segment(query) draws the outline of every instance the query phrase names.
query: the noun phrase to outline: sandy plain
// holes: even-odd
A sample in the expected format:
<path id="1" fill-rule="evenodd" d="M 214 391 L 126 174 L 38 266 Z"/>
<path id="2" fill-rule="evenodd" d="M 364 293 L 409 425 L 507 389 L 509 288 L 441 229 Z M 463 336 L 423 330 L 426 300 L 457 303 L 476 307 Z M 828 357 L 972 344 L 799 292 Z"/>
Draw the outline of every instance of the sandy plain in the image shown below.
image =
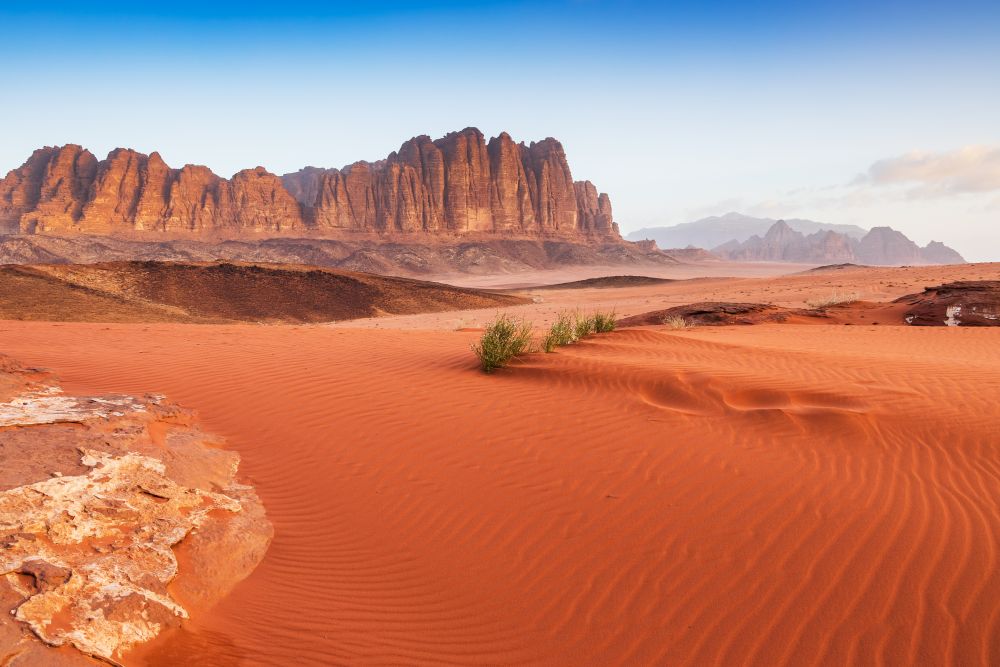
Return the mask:
<path id="1" fill-rule="evenodd" d="M 69 391 L 159 393 L 198 412 L 203 428 L 222 436 L 243 458 L 241 470 L 255 486 L 275 527 L 275 539 L 261 566 L 215 608 L 199 610 L 182 630 L 168 632 L 130 657 L 135 665 L 338 664 L 789 664 L 997 664 L 1000 660 L 1000 330 L 993 328 L 927 328 L 878 323 L 622 329 L 546 354 L 531 354 L 492 376 L 481 374 L 469 349 L 480 327 L 496 309 L 300 326 L 0 322 L 0 349 L 25 363 L 53 368 Z M 561 309 L 611 308 L 624 316 L 704 299 L 767 302 L 798 307 L 834 293 L 857 293 L 865 300 L 884 301 L 950 280 L 999 278 L 998 264 L 710 278 L 618 289 L 525 290 L 536 302 L 506 309 L 543 325 Z M 564 272 L 527 281 L 560 282 L 575 277 Z M 511 276 L 502 276 L 479 287 L 511 285 Z"/>

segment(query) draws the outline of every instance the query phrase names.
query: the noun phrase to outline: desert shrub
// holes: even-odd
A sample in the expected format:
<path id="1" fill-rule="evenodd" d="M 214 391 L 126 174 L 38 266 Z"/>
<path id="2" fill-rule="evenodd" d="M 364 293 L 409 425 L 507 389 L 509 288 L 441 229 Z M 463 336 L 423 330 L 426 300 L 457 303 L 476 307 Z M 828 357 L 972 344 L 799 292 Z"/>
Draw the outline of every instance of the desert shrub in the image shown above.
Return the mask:
<path id="1" fill-rule="evenodd" d="M 573 327 L 575 340 L 579 340 L 590 334 L 595 332 L 595 322 L 593 317 L 584 317 L 578 313 L 575 318 Z"/>
<path id="2" fill-rule="evenodd" d="M 556 347 L 568 345 L 594 333 L 605 333 L 613 331 L 616 325 L 616 314 L 612 311 L 607 313 L 595 313 L 589 317 L 585 317 L 578 313 L 560 313 L 547 334 L 542 340 L 542 348 L 547 352 L 552 352 Z"/>
<path id="3" fill-rule="evenodd" d="M 504 366 L 513 357 L 530 351 L 532 332 L 530 323 L 516 319 L 512 316 L 505 314 L 501 314 L 492 322 L 487 325 L 479 343 L 475 344 L 472 349 L 479 359 L 484 372 L 490 373 L 495 369 Z"/>
<path id="4" fill-rule="evenodd" d="M 807 301 L 807 304 L 810 308 L 817 309 L 825 308 L 837 305 L 854 303 L 860 300 L 860 294 L 856 292 L 846 293 L 835 292 L 828 297 L 813 301 Z"/>
<path id="5" fill-rule="evenodd" d="M 594 327 L 596 333 L 606 333 L 614 331 L 616 327 L 616 314 L 613 310 L 607 313 L 602 313 L 598 312 L 593 315 Z"/>
<path id="6" fill-rule="evenodd" d="M 663 323 L 672 329 L 683 329 L 690 326 L 689 322 L 685 318 L 675 315 L 668 316 L 663 319 Z"/>
<path id="7" fill-rule="evenodd" d="M 575 340 L 575 333 L 573 320 L 571 315 L 567 313 L 560 313 L 548 332 L 542 341 L 542 347 L 547 352 L 552 352 L 555 347 L 567 345 Z"/>

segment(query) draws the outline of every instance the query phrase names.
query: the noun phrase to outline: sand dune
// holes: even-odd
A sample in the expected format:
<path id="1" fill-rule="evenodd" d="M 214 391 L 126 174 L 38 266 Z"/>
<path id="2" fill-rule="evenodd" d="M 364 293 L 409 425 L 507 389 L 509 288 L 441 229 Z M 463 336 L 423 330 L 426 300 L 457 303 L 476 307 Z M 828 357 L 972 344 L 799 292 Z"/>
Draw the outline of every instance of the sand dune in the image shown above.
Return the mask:
<path id="1" fill-rule="evenodd" d="M 509 285 L 510 276 L 495 276 L 490 279 L 464 280 L 462 284 L 489 289 L 518 287 L 518 293 L 531 298 L 531 303 L 505 309 L 542 327 L 550 325 L 560 311 L 568 309 L 613 311 L 622 318 L 698 302 L 742 302 L 771 304 L 785 308 L 809 308 L 814 303 L 846 295 L 868 302 L 873 313 L 859 307 L 857 314 L 845 314 L 845 321 L 870 322 L 899 322 L 905 309 L 887 303 L 902 296 L 922 292 L 925 287 L 955 281 L 1000 279 L 1000 262 L 932 267 L 857 267 L 830 273 L 739 276 L 735 274 L 695 277 L 690 272 L 695 265 L 687 265 L 650 275 L 677 279 L 666 283 L 616 288 L 540 289 L 536 286 L 572 281 L 574 275 L 565 270 L 524 276 L 527 284 Z M 492 307 L 455 313 L 431 313 L 360 319 L 338 325 L 363 328 L 426 329 L 451 330 L 481 326 L 495 316 L 497 308 Z M 576 274 L 577 278 L 616 275 L 615 270 L 606 268 L 602 271 L 594 269 Z M 746 263 L 743 267 L 761 272 L 775 269 L 773 265 Z M 718 264 L 727 272 L 731 265 Z"/>
<path id="2" fill-rule="evenodd" d="M 985 665 L 1000 662 L 1000 477 L 995 426 L 1000 420 L 1000 348 L 995 330 L 773 325 L 685 330 L 636 329 L 600 336 L 549 355 L 532 355 L 492 377 L 478 373 L 468 347 L 477 334 L 448 331 L 360 330 L 354 328 L 22 323 L 0 323 L 0 345 L 25 363 L 54 367 L 69 389 L 101 392 L 158 390 L 200 412 L 202 423 L 242 454 L 244 471 L 259 492 L 277 533 L 263 563 L 227 600 L 132 656 L 135 664 L 326 664 L 946 664 Z"/>

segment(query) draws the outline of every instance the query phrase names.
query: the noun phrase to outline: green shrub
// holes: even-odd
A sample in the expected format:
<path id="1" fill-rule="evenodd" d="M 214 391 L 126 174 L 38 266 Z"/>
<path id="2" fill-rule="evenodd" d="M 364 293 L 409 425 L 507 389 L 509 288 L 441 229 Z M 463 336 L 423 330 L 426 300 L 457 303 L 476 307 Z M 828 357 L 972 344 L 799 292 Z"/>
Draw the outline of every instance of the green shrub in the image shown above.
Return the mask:
<path id="1" fill-rule="evenodd" d="M 501 314 L 492 322 L 488 324 L 478 344 L 473 345 L 472 349 L 479 359 L 484 372 L 491 373 L 494 369 L 505 366 L 508 361 L 515 356 L 530 351 L 532 329 L 530 323 L 516 319 L 512 316 L 505 314 Z"/>
<path id="2" fill-rule="evenodd" d="M 583 317 L 578 313 L 576 316 L 574 324 L 574 336 L 575 340 L 579 340 L 590 334 L 595 332 L 595 323 L 593 317 Z"/>
<path id="3" fill-rule="evenodd" d="M 607 313 L 602 313 L 598 312 L 593 315 L 594 327 L 596 333 L 606 333 L 614 331 L 616 327 L 616 315 L 614 311 L 611 311 Z"/>
<path id="4" fill-rule="evenodd" d="M 594 333 L 604 333 L 614 331 L 616 324 L 615 313 L 612 311 L 608 313 L 596 313 L 589 317 L 584 317 L 577 313 L 561 312 L 542 341 L 542 347 L 545 352 L 552 352 L 556 347 L 568 345 Z"/>
<path id="5" fill-rule="evenodd" d="M 543 349 L 547 352 L 552 352 L 555 347 L 567 345 L 575 340 L 574 335 L 574 327 L 572 318 L 570 314 L 565 312 L 559 314 L 556 321 L 552 325 L 549 331 L 543 339 L 542 344 Z"/>

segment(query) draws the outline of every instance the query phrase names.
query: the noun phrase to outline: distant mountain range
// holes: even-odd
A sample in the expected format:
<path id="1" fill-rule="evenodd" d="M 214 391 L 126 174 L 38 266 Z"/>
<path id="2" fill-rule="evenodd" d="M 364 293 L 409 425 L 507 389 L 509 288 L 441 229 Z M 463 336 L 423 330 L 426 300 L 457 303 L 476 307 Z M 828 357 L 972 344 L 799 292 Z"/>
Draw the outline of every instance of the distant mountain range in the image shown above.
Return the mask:
<path id="1" fill-rule="evenodd" d="M 763 236 L 777 220 L 768 218 L 758 218 L 733 212 L 720 216 L 712 216 L 692 222 L 663 227 L 644 228 L 626 235 L 626 239 L 632 241 L 648 239 L 655 240 L 660 248 L 684 248 L 689 246 L 710 249 L 733 240 L 742 242 L 754 235 Z M 867 233 L 866 229 L 854 225 L 832 224 L 802 219 L 787 219 L 783 221 L 792 229 L 805 234 L 828 230 L 836 232 L 859 239 Z"/>
<path id="2" fill-rule="evenodd" d="M 785 261 L 809 263 L 857 263 L 873 265 L 929 264 L 941 264 L 964 263 L 964 259 L 957 252 L 940 242 L 932 242 L 922 248 L 901 233 L 888 227 L 874 227 L 859 239 L 829 230 L 819 231 L 806 235 L 793 229 L 784 221 L 779 220 L 772 225 L 762 237 L 755 235 L 742 242 L 733 240 L 712 249 L 713 253 L 724 259 L 740 261 Z"/>
<path id="3" fill-rule="evenodd" d="M 868 230 L 852 225 L 835 225 L 806 220 L 774 220 L 750 217 L 737 213 L 723 215 L 674 226 L 641 230 L 626 236 L 630 240 L 653 239 L 663 249 L 693 246 L 707 248 L 719 258 L 737 261 L 783 261 L 809 263 L 857 263 L 877 265 L 965 263 L 961 255 L 943 243 L 934 241 L 922 248 L 901 233 L 888 227 L 876 227 Z M 718 240 L 727 235 L 728 239 Z"/>

